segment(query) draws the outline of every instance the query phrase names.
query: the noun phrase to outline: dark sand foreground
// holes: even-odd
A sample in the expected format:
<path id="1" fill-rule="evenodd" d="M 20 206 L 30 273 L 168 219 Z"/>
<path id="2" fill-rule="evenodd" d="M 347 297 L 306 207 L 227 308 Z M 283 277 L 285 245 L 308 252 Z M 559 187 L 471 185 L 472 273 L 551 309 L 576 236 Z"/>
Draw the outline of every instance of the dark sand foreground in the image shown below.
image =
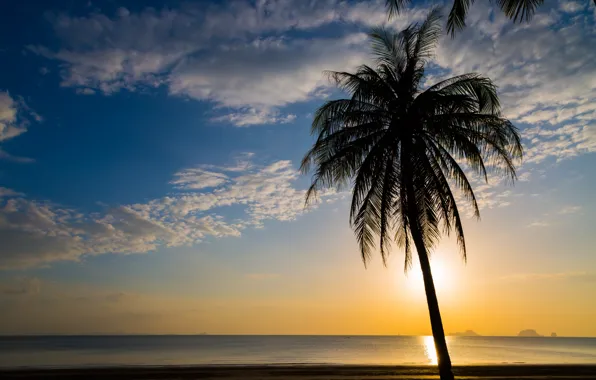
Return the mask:
<path id="1" fill-rule="evenodd" d="M 60 379 L 70 380 L 77 379 L 118 380 L 147 379 L 182 379 L 252 380 L 261 379 L 320 380 L 347 380 L 428 379 L 438 379 L 436 367 L 394 366 L 331 366 L 310 365 L 306 366 L 239 366 L 177 367 L 179 366 L 70 369 L 54 369 L 36 370 L 32 369 L 12 370 L 0 370 L 0 379 L 5 380 L 22 379 Z M 499 366 L 469 366 L 453 367 L 456 378 L 467 379 L 596 379 L 596 365 L 501 365 Z"/>

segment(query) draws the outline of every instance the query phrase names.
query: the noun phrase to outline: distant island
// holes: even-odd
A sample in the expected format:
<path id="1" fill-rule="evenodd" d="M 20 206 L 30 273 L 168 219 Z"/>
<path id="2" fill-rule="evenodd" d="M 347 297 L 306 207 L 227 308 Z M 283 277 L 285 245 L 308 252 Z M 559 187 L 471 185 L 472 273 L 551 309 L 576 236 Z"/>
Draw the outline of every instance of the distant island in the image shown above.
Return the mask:
<path id="1" fill-rule="evenodd" d="M 524 329 L 526 330 L 521 330 L 518 334 L 519 337 L 540 337 L 543 335 L 538 334 L 536 330 L 532 329 Z"/>
<path id="2" fill-rule="evenodd" d="M 557 337 L 557 333 L 556 332 L 552 332 L 550 336 L 554 338 Z"/>
<path id="3" fill-rule="evenodd" d="M 479 334 L 472 330 L 467 330 L 463 332 L 458 332 L 452 333 L 449 335 L 454 336 L 480 336 Z"/>

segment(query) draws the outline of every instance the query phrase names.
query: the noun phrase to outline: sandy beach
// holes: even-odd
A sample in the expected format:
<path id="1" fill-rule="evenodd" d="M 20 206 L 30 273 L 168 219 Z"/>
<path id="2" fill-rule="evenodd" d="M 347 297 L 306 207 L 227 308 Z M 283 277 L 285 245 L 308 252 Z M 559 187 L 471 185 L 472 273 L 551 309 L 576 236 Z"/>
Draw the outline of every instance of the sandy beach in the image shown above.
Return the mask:
<path id="1" fill-rule="evenodd" d="M 75 369 L 43 369 L 0 370 L 0 376 L 3 380 L 22 379 L 103 379 L 117 380 L 148 379 L 224 379 L 230 380 L 253 379 L 335 380 L 370 379 L 438 379 L 437 368 L 429 366 L 318 366 L 226 366 L 180 367 L 176 366 L 154 367 L 95 368 Z M 500 366 L 467 366 L 453 367 L 456 378 L 467 379 L 596 379 L 596 365 L 502 365 Z"/>

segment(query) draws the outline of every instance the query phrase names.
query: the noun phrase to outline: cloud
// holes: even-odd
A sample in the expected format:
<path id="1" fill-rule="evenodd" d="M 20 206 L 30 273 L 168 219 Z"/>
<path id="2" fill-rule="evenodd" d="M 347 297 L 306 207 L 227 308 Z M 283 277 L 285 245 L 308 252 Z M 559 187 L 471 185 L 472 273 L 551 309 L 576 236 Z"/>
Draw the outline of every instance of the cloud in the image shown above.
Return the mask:
<path id="1" fill-rule="evenodd" d="M 310 2 L 295 0 L 267 0 L 254 2 L 239 0 L 215 5 L 188 3 L 179 8 L 159 10 L 148 8 L 133 12 L 122 8 L 113 14 L 92 13 L 78 17 L 65 14 L 54 14 L 47 17 L 63 47 L 57 51 L 33 44 L 29 50 L 62 63 L 62 86 L 73 87 L 79 93 L 99 92 L 109 94 L 118 91 L 165 86 L 171 94 L 214 103 L 217 115 L 211 120 L 243 126 L 289 122 L 295 117 L 282 111 L 286 105 L 327 97 L 329 85 L 320 74 L 324 70 L 348 70 L 370 58 L 366 37 L 361 31 L 371 26 L 386 23 L 385 1 L 348 2 L 337 0 Z M 596 96 L 596 55 L 594 18 L 578 12 L 580 3 L 561 1 L 559 7 L 543 6 L 530 23 L 514 24 L 489 4 L 479 3 L 470 8 L 467 28 L 455 39 L 446 36 L 439 46 L 434 64 L 438 71 L 429 70 L 432 78 L 467 72 L 478 72 L 489 76 L 500 85 L 505 114 L 516 122 L 556 130 L 565 142 L 551 141 L 531 131 L 524 133 L 528 162 L 537 163 L 549 158 L 561 159 L 595 151 L 593 124 L 596 108 L 590 100 Z M 413 7 L 387 25 L 400 29 L 411 22 L 423 19 L 429 8 Z M 333 37 L 316 32 L 330 24 L 338 32 Z M 561 123 L 577 125 L 563 130 Z"/>
<path id="2" fill-rule="evenodd" d="M 21 134 L 26 132 L 26 128 L 15 125 L 17 121 L 17 104 L 7 92 L 0 92 L 0 142 L 11 139 Z"/>
<path id="3" fill-rule="evenodd" d="M 219 122 L 227 122 L 240 127 L 267 124 L 285 124 L 293 122 L 296 118 L 295 114 L 281 115 L 279 112 L 266 109 L 247 108 L 240 111 L 217 117 L 212 119 L 212 121 Z"/>
<path id="4" fill-rule="evenodd" d="M 528 228 L 534 228 L 549 227 L 551 224 L 549 222 L 543 221 L 534 221 L 527 225 Z"/>
<path id="5" fill-rule="evenodd" d="M 582 208 L 579 206 L 567 206 L 563 208 L 557 213 L 564 215 L 569 214 L 573 214 L 578 212 L 581 211 Z"/>
<path id="6" fill-rule="evenodd" d="M 507 179 L 489 175 L 488 184 L 483 178 L 468 170 L 465 164 L 461 165 L 464 169 L 475 194 L 479 210 L 495 209 L 510 206 L 516 198 L 522 197 L 524 194 L 516 191 L 512 188 L 506 185 Z M 474 217 L 474 210 L 471 206 L 468 199 L 456 188 L 454 193 L 458 207 L 461 213 L 469 218 Z M 529 180 L 531 173 L 520 169 L 518 172 L 518 180 L 524 182 Z"/>
<path id="7" fill-rule="evenodd" d="M 526 164 L 538 164 L 549 159 L 556 161 L 567 159 L 583 154 L 596 152 L 596 104 L 592 101 L 596 96 L 596 31 L 594 18 L 586 15 L 564 16 L 558 8 L 542 7 L 530 23 L 514 25 L 488 4 L 478 3 L 471 10 L 467 28 L 455 39 L 445 38 L 439 46 L 436 64 L 449 75 L 467 72 L 477 72 L 489 76 L 499 85 L 504 114 L 521 127 L 524 140 Z M 573 8 L 572 2 L 563 1 L 566 10 Z M 487 14 L 495 14 L 490 19 Z"/>
<path id="8" fill-rule="evenodd" d="M 28 200 L 23 198 L 10 198 L 0 203 L 0 238 L 3 243 L 0 249 L 0 267 L 24 267 L 64 260 L 79 260 L 83 254 L 93 255 L 111 252 L 120 253 L 146 252 L 157 248 L 159 242 L 170 238 L 174 234 L 163 226 L 150 220 L 144 219 L 125 205 L 108 210 L 104 215 L 83 215 L 78 212 L 47 203 Z"/>
<path id="9" fill-rule="evenodd" d="M 1 148 L 0 149 L 0 160 L 13 161 L 11 162 L 22 163 L 30 163 L 35 162 L 35 160 L 31 158 L 18 156 L 13 155 L 5 151 Z"/>
<path id="10" fill-rule="evenodd" d="M 296 117 L 283 108 L 296 103 L 325 98 L 329 95 L 329 84 L 321 74 L 324 69 L 349 69 L 371 58 L 363 28 L 386 21 L 384 1 L 365 2 L 272 0 L 252 2 L 242 0 L 208 6 L 189 3 L 176 9 L 142 9 L 135 12 L 122 8 L 113 14 L 94 12 L 77 17 L 66 14 L 54 14 L 47 17 L 61 43 L 59 51 L 36 45 L 28 46 L 31 51 L 60 63 L 62 84 L 80 93 L 108 94 L 164 86 L 170 95 L 213 103 L 213 120 L 241 126 L 288 123 Z M 470 10 L 467 27 L 455 40 L 445 35 L 429 68 L 429 83 L 443 76 L 472 72 L 488 75 L 499 85 L 504 114 L 521 128 L 526 154 L 524 165 L 519 173 L 520 182 L 529 180 L 534 166 L 551 159 L 556 162 L 596 151 L 596 85 L 596 30 L 593 16 L 571 14 L 571 6 L 561 5 L 564 9 L 543 6 L 530 23 L 514 24 L 489 4 L 477 3 Z M 79 259 L 82 255 L 109 252 L 142 252 L 159 247 L 194 243 L 207 237 L 238 236 L 245 227 L 260 227 L 266 219 L 291 220 L 303 212 L 302 192 L 293 186 L 297 174 L 288 161 L 280 161 L 271 167 L 255 165 L 248 156 L 235 169 L 206 165 L 179 171 L 172 180 L 176 193 L 146 203 L 124 206 L 79 220 L 73 216 L 70 224 L 83 224 L 84 229 L 48 233 L 35 237 L 47 244 L 48 258 Z M 509 206 L 518 193 L 504 189 L 502 181 L 492 181 L 489 185 L 473 180 L 480 207 L 486 209 Z M 390 24 L 398 29 L 425 16 L 427 10 L 416 7 L 407 11 Z M 231 206 L 243 206 L 245 215 L 237 220 L 223 219 L 217 209 Z M 111 247 L 101 235 L 120 233 L 118 243 Z M 21 212 L 43 206 L 22 198 Z M 336 33 L 317 33 L 330 25 Z M 118 228 L 138 226 L 125 234 Z M 31 246 L 32 257 L 44 257 Z M 546 222 L 536 221 L 530 227 L 546 226 Z M 103 219 L 113 213 L 118 214 L 113 221 Z M 328 192 L 328 200 L 339 196 Z M 100 231 L 96 237 L 87 229 Z"/>
<path id="11" fill-rule="evenodd" d="M 531 176 L 531 172 L 527 171 L 526 172 L 522 172 L 522 173 L 518 175 L 518 181 L 523 182 L 527 182 L 530 180 Z"/>
<path id="12" fill-rule="evenodd" d="M 596 152 L 596 104 L 592 101 L 596 96 L 596 34 L 595 18 L 582 14 L 571 16 L 563 14 L 560 9 L 547 5 L 543 6 L 530 23 L 515 24 L 503 16 L 499 10 L 487 3 L 476 3 L 470 10 L 466 28 L 454 39 L 444 35 L 438 47 L 436 56 L 432 63 L 428 84 L 452 75 L 475 72 L 488 76 L 498 85 L 504 116 L 509 117 L 520 130 L 525 151 L 523 163 L 518 169 L 518 180 L 524 182 L 531 179 L 536 166 L 549 162 L 555 163 L 582 155 Z M 502 181 L 492 181 L 487 185 L 474 178 L 473 183 L 481 208 L 503 207 L 511 204 L 514 197 L 522 195 L 515 189 L 507 190 Z M 546 227 L 549 223 L 536 220 L 527 227 Z M 471 209 L 462 206 L 467 215 L 471 215 Z"/>
<path id="13" fill-rule="evenodd" d="M 539 163 L 549 158 L 553 158 L 557 161 L 573 158 L 581 154 L 591 153 L 596 152 L 596 121 L 588 121 L 588 124 L 580 121 L 562 125 L 555 128 L 549 128 L 543 125 L 539 127 L 528 128 L 523 133 L 524 137 L 530 141 L 526 150 L 526 163 Z"/>
<path id="14" fill-rule="evenodd" d="M 57 51 L 38 45 L 28 46 L 29 51 L 61 63 L 61 85 L 82 94 L 97 92 L 108 94 L 123 90 L 135 91 L 165 85 L 171 94 L 214 103 L 224 114 L 213 119 L 241 126 L 290 122 L 296 116 L 281 113 L 278 108 L 288 104 L 323 97 L 327 93 L 320 90 L 328 85 L 320 73 L 327 69 L 346 70 L 368 58 L 368 50 L 363 46 L 364 36 L 356 30 L 387 22 L 384 1 L 348 2 L 337 0 L 306 1 L 294 0 L 270 0 L 256 1 L 239 0 L 218 4 L 188 3 L 177 9 L 143 9 L 135 13 L 123 8 L 111 15 L 95 12 L 79 17 L 63 14 L 49 14 L 48 20 L 62 46 Z M 298 31 L 309 33 L 332 23 L 345 32 L 334 37 L 310 36 L 289 38 L 288 33 Z M 390 23 L 396 27 L 402 27 L 414 20 L 421 20 L 425 15 L 425 9 L 413 8 Z"/>
<path id="15" fill-rule="evenodd" d="M 38 278 L 23 277 L 19 277 L 0 284 L 0 295 L 9 296 L 27 296 L 39 294 L 41 287 L 41 282 Z"/>
<path id="16" fill-rule="evenodd" d="M 114 253 L 128 254 L 152 251 L 158 248 L 197 244 L 209 238 L 218 238 L 241 235 L 242 230 L 250 227 L 261 228 L 267 220 L 290 221 L 313 208 L 306 209 L 304 205 L 305 190 L 296 188 L 294 183 L 299 174 L 290 161 L 277 161 L 267 165 L 259 165 L 251 161 L 252 154 L 243 154 L 234 165 L 226 166 L 207 165 L 183 170 L 175 174 L 171 183 L 180 190 L 164 197 L 137 204 L 116 206 L 99 212 L 85 213 L 50 203 L 26 199 L 22 194 L 3 188 L 3 197 L 0 201 L 0 267 L 13 268 L 37 266 L 59 261 L 77 261 L 87 256 Z M 232 206 L 242 208 L 245 212 L 232 221 L 221 216 L 222 210 Z M 328 191 L 321 194 L 321 199 L 334 201 L 343 198 L 345 194 Z"/>
<path id="17" fill-rule="evenodd" d="M 5 197 L 11 197 L 22 196 L 25 194 L 20 193 L 8 188 L 4 187 L 0 187 L 0 198 Z"/>
<path id="18" fill-rule="evenodd" d="M 186 169 L 175 174 L 175 179 L 169 182 L 174 185 L 179 189 L 196 190 L 200 189 L 220 186 L 228 181 L 228 176 L 223 173 L 217 173 L 198 168 L 194 168 L 190 169 Z"/>
<path id="19" fill-rule="evenodd" d="M 75 90 L 77 94 L 88 95 L 93 95 L 97 92 L 96 91 L 90 88 L 78 88 Z"/>
<path id="20" fill-rule="evenodd" d="M 575 1 L 564 1 L 564 0 L 559 2 L 559 9 L 564 12 L 567 13 L 575 13 L 580 11 L 584 9 L 586 4 Z"/>
<path id="21" fill-rule="evenodd" d="M 169 89 L 172 94 L 188 96 L 195 99 L 211 101 L 221 106 L 236 109 L 231 114 L 215 119 L 219 121 L 227 121 L 240 126 L 260 124 L 292 122 L 296 115 L 280 115 L 277 109 L 290 104 L 325 97 L 328 92 L 322 91 L 330 85 L 322 73 L 326 69 L 349 70 L 368 58 L 362 43 L 366 36 L 362 34 L 353 34 L 344 38 L 322 39 L 294 39 L 289 41 L 282 38 L 257 39 L 249 43 L 225 47 L 211 53 L 209 57 L 189 58 L 175 68 L 170 75 Z"/>
<path id="22" fill-rule="evenodd" d="M 554 224 L 548 219 L 549 213 L 544 214 L 542 219 L 536 220 L 528 224 L 526 227 L 531 228 L 538 228 L 549 227 Z M 556 214 L 561 215 L 569 215 L 577 213 L 583 209 L 579 206 L 575 206 L 571 205 L 572 206 L 566 206 L 557 211 Z"/>
<path id="23" fill-rule="evenodd" d="M 164 86 L 171 95 L 210 102 L 214 105 L 212 121 L 246 127 L 261 124 L 280 124 L 292 122 L 297 116 L 284 109 L 289 105 L 330 96 L 330 85 L 320 73 L 325 69 L 348 70 L 371 59 L 364 29 L 387 22 L 383 1 L 349 2 L 330 0 L 311 2 L 288 0 L 272 0 L 252 2 L 242 0 L 206 6 L 189 3 L 179 8 L 158 10 L 148 8 L 133 12 L 122 8 L 114 14 L 92 13 L 78 17 L 65 14 L 54 14 L 48 18 L 63 46 L 58 52 L 42 46 L 29 46 L 32 51 L 62 63 L 62 85 L 80 92 L 95 92 L 110 94 L 116 91 Z M 504 114 L 520 127 L 525 148 L 525 160 L 518 177 L 520 181 L 529 181 L 533 167 L 548 160 L 556 162 L 596 151 L 596 103 L 592 102 L 596 95 L 596 32 L 593 17 L 569 12 L 579 12 L 571 2 L 563 1 L 558 4 L 543 6 L 530 23 L 514 24 L 488 3 L 479 3 L 470 8 L 467 27 L 455 40 L 445 35 L 429 68 L 429 83 L 454 74 L 476 72 L 489 76 L 499 85 Z M 481 208 L 506 207 L 518 194 L 504 190 L 502 182 L 494 181 L 488 186 L 478 181 L 475 185 Z M 398 29 L 425 16 L 428 8 L 413 7 L 388 24 Z M 193 183 L 178 183 L 179 187 L 222 185 L 224 180 L 203 172 L 202 178 L 196 175 Z M 331 25 L 337 33 L 317 33 Z"/>
<path id="24" fill-rule="evenodd" d="M 0 91 L 0 144 L 14 138 L 19 136 L 27 131 L 32 119 L 37 122 L 42 122 L 42 117 L 29 107 L 22 98 L 15 100 L 7 91 Z M 34 161 L 33 159 L 24 157 L 15 156 L 5 151 L 0 145 L 0 160 L 2 159 L 16 162 L 25 163 Z"/>

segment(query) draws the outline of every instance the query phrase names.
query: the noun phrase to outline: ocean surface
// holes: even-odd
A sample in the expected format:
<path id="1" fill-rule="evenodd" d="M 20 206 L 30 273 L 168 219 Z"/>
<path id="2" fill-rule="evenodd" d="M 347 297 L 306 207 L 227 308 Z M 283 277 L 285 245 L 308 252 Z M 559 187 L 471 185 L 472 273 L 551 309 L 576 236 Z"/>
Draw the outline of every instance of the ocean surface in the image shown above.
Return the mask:
<path id="1" fill-rule="evenodd" d="M 431 365 L 436 363 L 432 337 L 396 336 L 226 336 L 196 335 L 192 336 L 50 336 L 0 337 L 0 368 L 31 367 L 90 367 L 146 365 L 158 366 L 169 365 L 243 365 L 266 364 L 362 364 Z M 533 364 L 596 363 L 596 338 L 545 338 L 497 337 L 447 337 L 453 364 L 509 364 L 524 363 Z"/>

